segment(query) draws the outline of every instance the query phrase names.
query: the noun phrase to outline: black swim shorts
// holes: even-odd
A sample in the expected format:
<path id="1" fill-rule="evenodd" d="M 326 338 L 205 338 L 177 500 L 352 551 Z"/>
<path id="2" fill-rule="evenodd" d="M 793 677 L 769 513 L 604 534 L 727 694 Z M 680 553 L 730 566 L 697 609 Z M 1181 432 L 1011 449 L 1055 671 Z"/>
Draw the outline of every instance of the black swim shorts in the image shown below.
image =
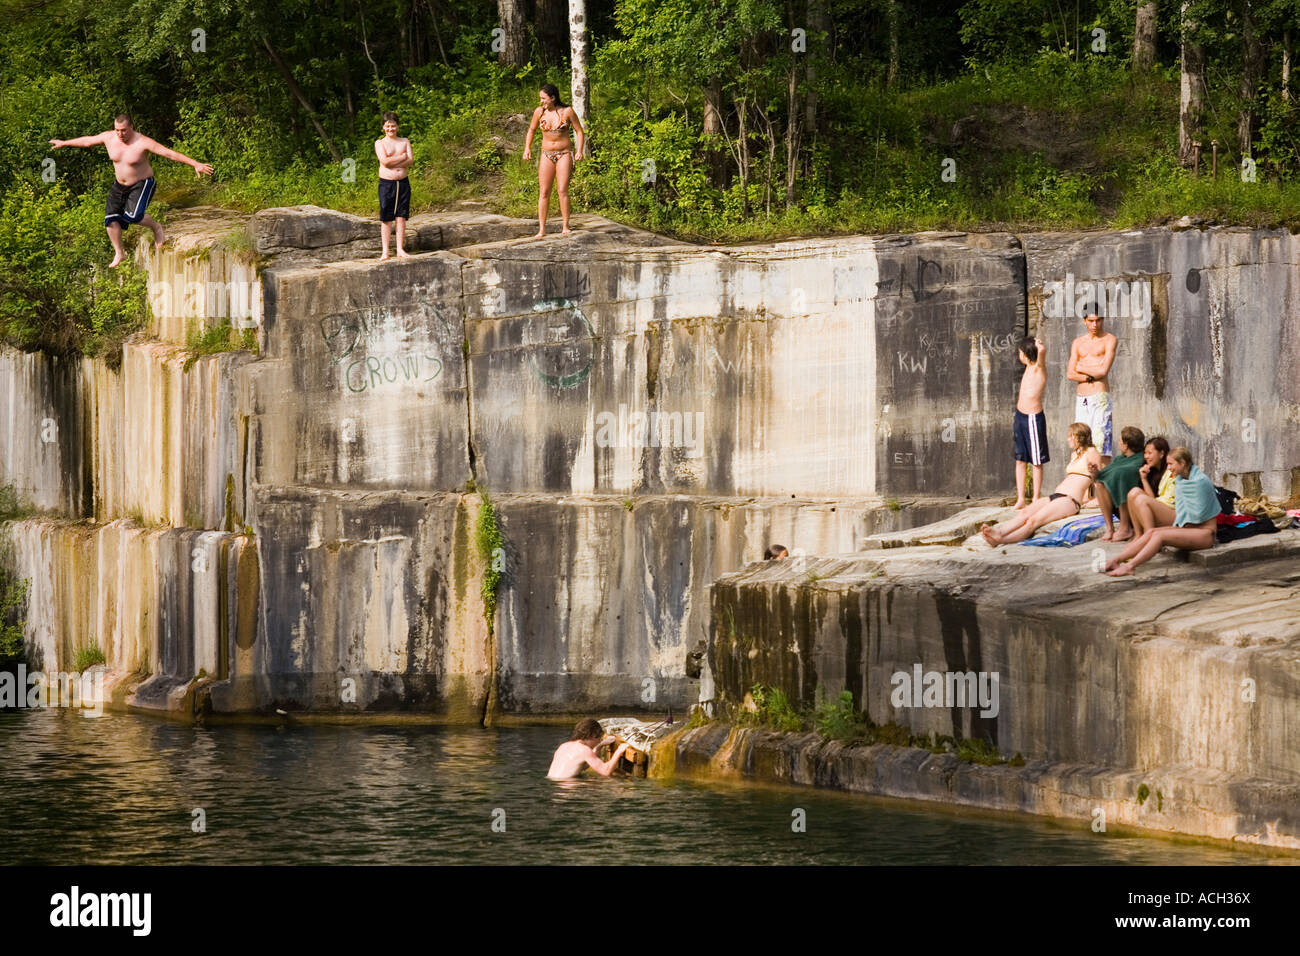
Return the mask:
<path id="1" fill-rule="evenodd" d="M 1047 442 L 1045 413 L 1041 411 L 1031 416 L 1016 410 L 1013 421 L 1013 440 L 1015 460 L 1040 465 L 1047 463 L 1050 459 Z"/>
<path id="2" fill-rule="evenodd" d="M 115 181 L 110 188 L 106 202 L 105 227 L 117 221 L 125 227 L 139 223 L 146 214 L 147 207 L 154 193 L 155 180 L 152 176 L 128 186 L 123 185 Z"/>
<path id="3" fill-rule="evenodd" d="M 378 192 L 380 209 L 380 222 L 390 222 L 397 218 L 409 219 L 409 211 L 411 190 L 408 177 L 398 180 L 379 180 Z"/>

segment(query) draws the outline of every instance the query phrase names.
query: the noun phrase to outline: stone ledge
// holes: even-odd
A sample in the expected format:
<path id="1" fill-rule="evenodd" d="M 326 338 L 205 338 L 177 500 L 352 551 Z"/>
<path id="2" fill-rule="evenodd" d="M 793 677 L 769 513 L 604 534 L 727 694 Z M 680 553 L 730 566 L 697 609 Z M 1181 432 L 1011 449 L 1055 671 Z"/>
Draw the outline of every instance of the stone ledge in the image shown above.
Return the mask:
<path id="1" fill-rule="evenodd" d="M 1100 808 L 1108 826 L 1171 834 L 1183 834 L 1300 852 L 1300 783 L 1245 779 L 1202 768 L 1180 767 L 1133 769 L 1035 761 L 1016 767 L 1005 764 L 987 766 L 965 762 L 951 754 L 936 754 L 924 749 L 877 744 L 865 745 L 824 740 L 816 734 L 789 734 L 712 724 L 673 735 L 655 746 L 651 759 L 650 776 L 704 779 L 745 779 L 1052 817 L 1075 822 L 1080 830 L 1089 830 Z M 1139 799 L 1141 786 L 1148 788 L 1144 799 Z"/>

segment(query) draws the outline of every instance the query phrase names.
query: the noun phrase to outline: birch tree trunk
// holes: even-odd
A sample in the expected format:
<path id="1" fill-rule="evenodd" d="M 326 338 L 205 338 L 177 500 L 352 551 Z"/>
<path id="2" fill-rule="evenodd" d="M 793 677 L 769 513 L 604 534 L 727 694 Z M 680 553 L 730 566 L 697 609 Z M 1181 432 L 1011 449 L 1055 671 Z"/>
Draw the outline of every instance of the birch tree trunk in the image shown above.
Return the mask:
<path id="1" fill-rule="evenodd" d="M 588 123 L 588 98 L 586 12 L 585 0 L 569 0 L 569 28 L 571 63 L 571 104 L 585 129 Z"/>

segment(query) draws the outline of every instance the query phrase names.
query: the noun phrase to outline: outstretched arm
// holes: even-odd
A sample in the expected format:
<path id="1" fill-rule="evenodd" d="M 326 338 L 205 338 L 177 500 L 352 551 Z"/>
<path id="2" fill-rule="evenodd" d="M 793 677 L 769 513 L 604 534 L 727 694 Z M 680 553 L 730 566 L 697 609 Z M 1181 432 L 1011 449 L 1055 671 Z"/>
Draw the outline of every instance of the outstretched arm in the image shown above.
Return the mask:
<path id="1" fill-rule="evenodd" d="M 585 756 L 588 765 L 602 776 L 609 776 L 617 765 L 620 758 L 629 745 L 625 742 L 621 744 L 608 761 L 600 761 L 594 751 L 589 750 Z"/>
<path id="2" fill-rule="evenodd" d="M 196 176 L 200 177 L 205 174 L 210 174 L 214 171 L 211 165 L 199 162 L 183 154 L 162 145 L 151 139 L 146 138 L 145 146 L 150 152 L 173 161 L 183 163 L 195 169 Z"/>
<path id="3" fill-rule="evenodd" d="M 49 144 L 56 149 L 66 147 L 88 147 L 103 144 L 106 133 L 100 133 L 95 135 L 79 137 L 69 140 L 64 140 L 50 139 Z"/>

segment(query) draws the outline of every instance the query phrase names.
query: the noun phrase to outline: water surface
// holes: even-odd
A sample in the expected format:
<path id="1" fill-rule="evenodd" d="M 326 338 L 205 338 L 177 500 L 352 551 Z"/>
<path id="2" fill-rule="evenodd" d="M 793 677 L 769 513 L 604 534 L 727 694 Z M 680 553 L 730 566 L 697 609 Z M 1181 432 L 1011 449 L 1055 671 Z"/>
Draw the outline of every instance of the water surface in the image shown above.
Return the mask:
<path id="1" fill-rule="evenodd" d="M 1247 864 L 1296 862 L 1298 858 L 1212 844 L 1091 832 L 1087 822 L 974 813 L 809 789 L 596 778 L 557 783 L 544 778 L 553 750 L 567 735 L 563 727 L 519 727 L 491 730 L 429 726 L 184 726 L 133 714 L 89 719 L 67 710 L 0 711 L 0 834 L 4 864 L 563 864 L 567 863 L 750 864 Z M 806 813 L 806 833 L 791 832 L 796 807 Z M 192 831 L 195 808 L 205 811 L 206 833 Z"/>

